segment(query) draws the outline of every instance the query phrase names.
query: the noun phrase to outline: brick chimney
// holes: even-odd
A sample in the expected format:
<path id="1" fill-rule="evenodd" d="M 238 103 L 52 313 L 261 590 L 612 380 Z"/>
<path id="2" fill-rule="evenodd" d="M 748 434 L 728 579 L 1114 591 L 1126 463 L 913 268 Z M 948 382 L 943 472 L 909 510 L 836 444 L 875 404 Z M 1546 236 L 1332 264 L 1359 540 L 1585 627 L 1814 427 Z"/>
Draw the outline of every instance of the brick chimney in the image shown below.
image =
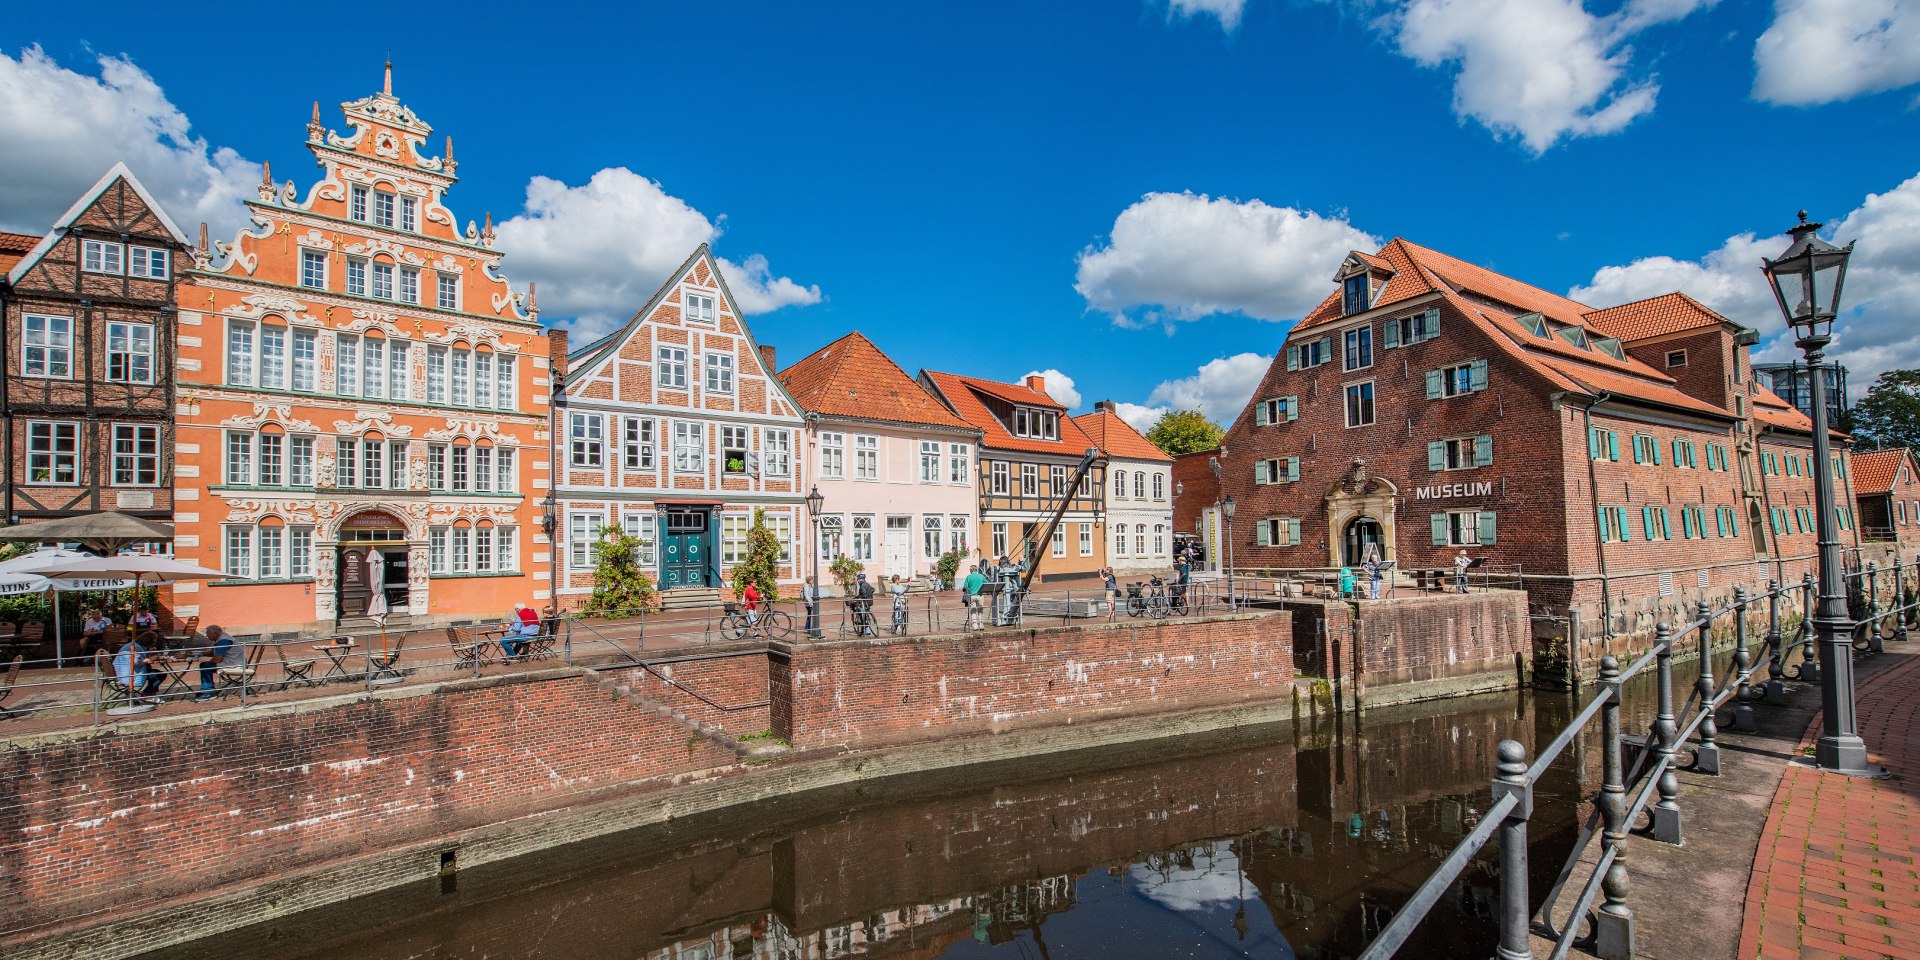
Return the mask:
<path id="1" fill-rule="evenodd" d="M 763 364 L 769 373 L 777 373 L 776 354 L 776 349 L 773 345 L 761 344 L 758 348 Z"/>
<path id="2" fill-rule="evenodd" d="M 550 381 L 556 384 L 566 377 L 567 369 L 568 345 L 569 338 L 568 332 L 560 329 L 550 329 L 547 334 L 549 342 L 549 361 L 551 373 Z"/>
<path id="3" fill-rule="evenodd" d="M 1101 400 L 1094 403 L 1094 410 L 1098 412 L 1102 411 L 1112 413 L 1117 413 L 1116 407 L 1113 401 L 1109 400 Z"/>
<path id="4" fill-rule="evenodd" d="M 1030 374 L 1025 377 L 1025 384 L 1028 389 L 1038 392 L 1045 393 L 1045 381 L 1044 377 L 1038 374 Z"/>

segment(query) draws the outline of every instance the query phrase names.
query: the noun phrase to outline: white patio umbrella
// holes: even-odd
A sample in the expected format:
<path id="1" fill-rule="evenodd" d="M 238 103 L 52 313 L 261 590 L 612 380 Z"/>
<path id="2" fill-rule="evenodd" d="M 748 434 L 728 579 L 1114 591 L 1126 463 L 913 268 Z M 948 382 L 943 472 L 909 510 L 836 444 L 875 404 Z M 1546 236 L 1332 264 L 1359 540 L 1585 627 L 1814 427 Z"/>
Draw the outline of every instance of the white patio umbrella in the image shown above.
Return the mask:
<path id="1" fill-rule="evenodd" d="M 37 571 L 40 575 L 55 578 L 129 578 L 137 586 L 145 581 L 154 583 L 222 579 L 226 573 L 165 556 L 131 554 L 105 557 L 84 557 L 58 563 L 51 563 Z M 119 716 L 141 713 L 154 709 L 150 704 L 131 703 L 108 711 L 109 715 Z M 138 615 L 139 595 L 135 593 L 134 612 Z"/>
<path id="2" fill-rule="evenodd" d="M 48 547 L 0 562 L 0 596 L 15 595 L 53 591 L 54 626 L 57 664 L 64 665 L 64 648 L 59 593 L 64 592 L 77 592 L 121 590 L 135 585 L 133 581 L 125 578 L 67 578 L 50 580 L 38 572 L 50 566 L 93 557 L 89 554 L 55 547 Z M 31 577 L 33 580 L 9 580 L 10 577 Z M 35 580 L 39 583 L 37 588 L 32 585 Z"/>

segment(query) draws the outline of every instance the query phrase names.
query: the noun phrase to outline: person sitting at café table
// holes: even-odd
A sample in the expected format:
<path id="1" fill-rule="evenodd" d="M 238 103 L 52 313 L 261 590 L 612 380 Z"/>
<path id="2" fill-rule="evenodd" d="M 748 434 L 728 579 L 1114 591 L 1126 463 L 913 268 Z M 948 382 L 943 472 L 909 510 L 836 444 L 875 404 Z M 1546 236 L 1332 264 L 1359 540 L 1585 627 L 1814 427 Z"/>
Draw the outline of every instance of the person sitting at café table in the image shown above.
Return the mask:
<path id="1" fill-rule="evenodd" d="M 113 668 L 118 682 L 129 691 L 129 695 L 136 700 L 153 699 L 164 679 L 148 666 L 148 652 L 136 641 L 128 641 L 113 658 Z"/>
<path id="2" fill-rule="evenodd" d="M 150 610 L 140 610 L 134 614 L 130 622 L 136 635 L 144 635 L 149 632 L 157 630 L 158 624 L 158 617 Z"/>
<path id="3" fill-rule="evenodd" d="M 541 632 L 537 613 L 523 603 L 515 603 L 512 620 L 502 637 L 501 643 L 504 654 L 509 658 L 518 657 L 527 645 L 527 639 L 535 637 Z"/>
<path id="4" fill-rule="evenodd" d="M 244 669 L 247 665 L 247 652 L 244 644 L 236 641 L 218 625 L 209 625 L 204 631 L 208 644 L 200 662 L 201 692 L 194 697 L 196 703 L 212 699 L 216 696 L 215 680 L 219 670 L 227 668 Z"/>
<path id="5" fill-rule="evenodd" d="M 87 610 L 83 618 L 81 651 L 83 654 L 95 648 L 107 648 L 106 633 L 114 624 L 99 609 Z"/>

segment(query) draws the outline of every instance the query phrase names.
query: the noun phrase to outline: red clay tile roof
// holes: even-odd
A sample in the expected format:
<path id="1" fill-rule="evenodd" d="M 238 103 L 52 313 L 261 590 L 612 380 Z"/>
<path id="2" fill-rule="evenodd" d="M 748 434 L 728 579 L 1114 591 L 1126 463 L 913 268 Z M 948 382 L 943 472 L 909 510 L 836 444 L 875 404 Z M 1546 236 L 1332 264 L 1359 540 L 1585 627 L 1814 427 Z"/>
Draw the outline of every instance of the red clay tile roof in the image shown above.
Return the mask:
<path id="1" fill-rule="evenodd" d="M 983 432 L 982 447 L 1014 451 L 1078 456 L 1095 445 L 1072 419 L 1064 415 L 1064 408 L 1044 393 L 1016 385 L 923 369 L 922 375 L 933 384 L 938 394 L 964 421 Z M 1014 437 L 1007 428 L 986 406 L 982 397 L 993 397 L 1022 405 L 1047 408 L 1062 412 L 1059 427 L 1060 438 L 1056 441 Z"/>
<path id="2" fill-rule="evenodd" d="M 1588 324 L 1610 336 L 1626 341 L 1633 341 L 1728 323 L 1727 319 L 1682 293 L 1674 292 L 1587 313 L 1585 318 Z"/>
<path id="3" fill-rule="evenodd" d="M 1071 418 L 1103 453 L 1110 457 L 1168 462 L 1172 459 L 1115 413 L 1108 410 L 1097 410 Z"/>
<path id="4" fill-rule="evenodd" d="M 866 337 L 856 331 L 826 345 L 778 374 L 802 410 L 833 416 L 841 416 L 969 430 L 970 425 L 953 414 Z"/>
<path id="5" fill-rule="evenodd" d="M 1812 422 L 1810 418 L 1766 387 L 1758 387 L 1752 406 L 1753 418 L 1772 427 L 1811 434 Z"/>
<path id="6" fill-rule="evenodd" d="M 1381 271 L 1389 273 L 1396 272 L 1396 268 L 1388 261 L 1381 257 L 1356 250 L 1352 251 L 1352 255 L 1368 266 Z"/>
<path id="7" fill-rule="evenodd" d="M 1853 488 L 1857 494 L 1884 494 L 1892 491 L 1899 473 L 1899 468 L 1912 462 L 1910 449 L 1905 448 L 1855 453 L 1851 458 L 1851 474 Z"/>
<path id="8" fill-rule="evenodd" d="M 23 255 L 31 250 L 41 240 L 40 236 L 0 231 L 0 254 L 10 254 Z"/>

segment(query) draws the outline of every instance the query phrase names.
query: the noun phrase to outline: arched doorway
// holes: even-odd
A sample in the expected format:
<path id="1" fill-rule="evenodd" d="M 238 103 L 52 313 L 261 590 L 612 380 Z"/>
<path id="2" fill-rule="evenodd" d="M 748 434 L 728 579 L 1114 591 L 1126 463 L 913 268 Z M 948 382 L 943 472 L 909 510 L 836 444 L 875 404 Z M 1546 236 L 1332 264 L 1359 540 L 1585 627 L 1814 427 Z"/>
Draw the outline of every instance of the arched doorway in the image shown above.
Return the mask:
<path id="1" fill-rule="evenodd" d="M 1373 558 L 1385 560 L 1384 530 L 1379 521 L 1370 516 L 1363 515 L 1354 518 L 1346 526 L 1343 538 L 1343 564 L 1350 567 L 1358 566 L 1365 562 L 1371 549 Z"/>
<path id="2" fill-rule="evenodd" d="M 392 514 L 381 510 L 367 510 L 353 515 L 342 522 L 338 534 L 336 590 L 336 615 L 342 618 L 364 616 L 376 590 L 385 594 L 390 611 L 404 611 L 409 604 L 408 545 L 404 521 Z"/>

